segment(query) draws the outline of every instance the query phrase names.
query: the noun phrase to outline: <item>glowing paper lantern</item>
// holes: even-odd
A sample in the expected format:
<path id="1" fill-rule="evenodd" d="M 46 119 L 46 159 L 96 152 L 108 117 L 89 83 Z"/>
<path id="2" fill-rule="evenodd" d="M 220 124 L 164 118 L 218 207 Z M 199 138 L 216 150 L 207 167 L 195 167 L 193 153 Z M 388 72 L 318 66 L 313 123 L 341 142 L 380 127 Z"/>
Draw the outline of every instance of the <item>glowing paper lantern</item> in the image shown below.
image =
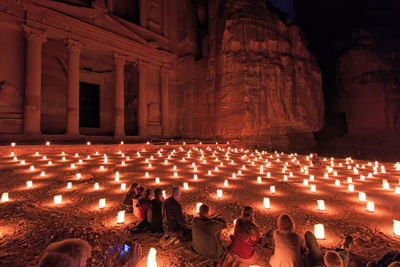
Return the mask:
<path id="1" fill-rule="evenodd" d="M 328 173 L 324 173 L 324 178 L 327 178 L 325 179 L 329 178 L 329 177 Z"/>
<path id="2" fill-rule="evenodd" d="M 349 184 L 348 186 L 348 190 L 349 192 L 353 192 L 354 190 L 354 185 L 353 184 Z"/>
<path id="3" fill-rule="evenodd" d="M 365 181 L 365 176 L 363 175 L 361 175 L 360 178 L 361 181 Z"/>
<path id="4" fill-rule="evenodd" d="M 45 171 L 42 171 L 40 175 L 42 177 L 46 176 L 45 175 Z"/>
<path id="5" fill-rule="evenodd" d="M 120 176 L 118 170 L 115 174 L 115 182 L 119 182 L 119 180 Z"/>
<path id="6" fill-rule="evenodd" d="M 366 194 L 363 192 L 359 192 L 359 201 L 365 202 L 366 200 Z"/>
<path id="7" fill-rule="evenodd" d="M 198 202 L 197 204 L 196 202 L 196 212 L 199 213 L 200 209 L 200 207 L 203 203 L 202 202 Z"/>
<path id="8" fill-rule="evenodd" d="M 351 177 L 347 177 L 347 183 L 352 183 L 352 178 Z"/>
<path id="9" fill-rule="evenodd" d="M 81 173 L 77 173 L 76 176 L 77 179 L 80 179 L 81 177 Z"/>
<path id="10" fill-rule="evenodd" d="M 392 220 L 394 221 L 393 226 L 393 233 L 398 236 L 400 236 L 400 221 L 396 220 Z"/>
<path id="11" fill-rule="evenodd" d="M 370 201 L 368 201 L 367 204 L 367 211 L 374 212 L 374 202 Z"/>
<path id="12" fill-rule="evenodd" d="M 336 179 L 338 180 L 335 180 L 335 186 L 340 186 L 340 180 Z"/>
<path id="13" fill-rule="evenodd" d="M 270 207 L 270 199 L 266 197 L 263 199 L 264 208 L 269 209 Z"/>
<path id="14" fill-rule="evenodd" d="M 219 189 L 217 191 L 217 196 L 218 198 L 222 198 L 222 191 L 223 190 Z"/>
<path id="15" fill-rule="evenodd" d="M 147 263 L 147 267 L 157 267 L 156 254 L 156 249 L 152 248 L 151 248 L 148 255 Z"/>
<path id="16" fill-rule="evenodd" d="M 102 164 L 100 167 L 100 171 L 104 171 L 104 166 Z"/>
<path id="17" fill-rule="evenodd" d="M 310 181 L 314 181 L 314 175 L 310 175 L 309 179 Z"/>
<path id="18" fill-rule="evenodd" d="M 211 170 L 208 170 L 208 175 L 212 175 L 212 174 Z"/>
<path id="19" fill-rule="evenodd" d="M 124 219 L 125 211 L 120 211 L 118 212 L 117 223 L 122 224 L 120 223 L 124 223 Z"/>
<path id="20" fill-rule="evenodd" d="M 11 145 L 13 147 L 15 147 L 16 143 L 14 142 L 12 142 Z"/>
<path id="21" fill-rule="evenodd" d="M 23 165 L 25 164 L 25 160 L 21 160 L 20 164 Z"/>
<path id="22" fill-rule="evenodd" d="M 318 208 L 318 210 L 322 210 L 322 211 L 326 210 L 325 207 L 324 200 L 317 200 Z"/>
<path id="23" fill-rule="evenodd" d="M 287 181 L 288 181 L 288 179 L 287 175 L 284 175 L 284 179 L 282 180 Z"/>
<path id="24" fill-rule="evenodd" d="M 390 188 L 390 186 L 388 182 L 384 182 L 383 185 L 382 184 L 384 190 L 389 190 Z"/>
<path id="25" fill-rule="evenodd" d="M 395 190 L 395 194 L 396 194 L 400 195 L 400 187 L 398 186 L 396 186 Z"/>
<path id="26" fill-rule="evenodd" d="M 34 171 L 35 169 L 33 165 L 30 166 L 30 171 Z"/>
<path id="27" fill-rule="evenodd" d="M 32 185 L 32 181 L 28 181 L 27 180 L 26 185 L 28 189 L 32 187 L 33 183 Z"/>
<path id="28" fill-rule="evenodd" d="M 194 174 L 194 180 L 198 180 L 198 178 L 197 174 Z"/>
<path id="29" fill-rule="evenodd" d="M 224 186 L 227 187 L 228 187 L 228 180 L 225 180 L 224 182 Z"/>
<path id="30" fill-rule="evenodd" d="M 106 199 L 104 198 L 100 199 L 99 200 L 99 208 L 101 209 L 105 207 L 106 205 Z"/>
<path id="31" fill-rule="evenodd" d="M 72 163 L 71 166 L 72 169 L 75 169 L 75 164 Z"/>
<path id="32" fill-rule="evenodd" d="M 262 183 L 262 179 L 259 175 L 257 178 L 257 183 Z"/>
<path id="33" fill-rule="evenodd" d="M 324 225 L 322 224 L 315 224 L 314 227 L 314 232 L 316 239 L 325 239 Z"/>
<path id="34" fill-rule="evenodd" d="M 267 172 L 267 178 L 270 178 L 271 177 L 271 173 L 269 172 Z"/>
<path id="35" fill-rule="evenodd" d="M 162 194 L 164 199 L 168 198 L 166 196 L 166 191 L 164 190 L 162 190 Z"/>
<path id="36" fill-rule="evenodd" d="M 126 184 L 125 183 L 121 183 L 121 191 L 124 191 L 126 188 Z"/>
<path id="37" fill-rule="evenodd" d="M 275 186 L 270 186 L 270 193 L 273 194 L 275 193 Z"/>
<path id="38" fill-rule="evenodd" d="M 158 177 L 155 178 L 155 183 L 158 184 L 160 183 L 160 178 Z"/>
<path id="39" fill-rule="evenodd" d="M 178 177 L 178 173 L 176 172 L 174 172 L 174 176 L 173 174 L 174 178 L 176 178 Z"/>
<path id="40" fill-rule="evenodd" d="M 62 203 L 62 195 L 57 195 L 55 196 L 54 197 L 54 204 L 56 204 L 57 205 Z"/>
<path id="41" fill-rule="evenodd" d="M 308 180 L 306 179 L 303 180 L 303 185 L 306 186 L 308 186 Z"/>
<path id="42" fill-rule="evenodd" d="M 189 188 L 188 184 L 189 183 L 185 182 L 183 183 L 184 189 L 184 190 L 188 190 Z"/>
<path id="43" fill-rule="evenodd" d="M 232 173 L 232 178 L 236 178 L 236 174 L 234 173 Z"/>
<path id="44" fill-rule="evenodd" d="M 94 185 L 94 190 L 99 190 L 99 184 L 97 181 Z"/>
<path id="45" fill-rule="evenodd" d="M 1 198 L 1 202 L 4 202 L 9 201 L 9 197 L 8 192 L 4 192 L 6 193 L 3 193 Z"/>
<path id="46" fill-rule="evenodd" d="M 68 182 L 67 185 L 67 190 L 73 189 L 72 188 L 72 182 Z"/>

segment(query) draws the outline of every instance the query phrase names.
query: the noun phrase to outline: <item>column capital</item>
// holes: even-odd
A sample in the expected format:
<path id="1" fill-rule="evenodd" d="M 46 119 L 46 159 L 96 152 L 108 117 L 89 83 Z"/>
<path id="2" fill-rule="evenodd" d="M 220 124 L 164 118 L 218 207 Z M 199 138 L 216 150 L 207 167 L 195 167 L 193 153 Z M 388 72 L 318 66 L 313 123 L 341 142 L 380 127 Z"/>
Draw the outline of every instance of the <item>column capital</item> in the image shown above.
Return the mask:
<path id="1" fill-rule="evenodd" d="M 24 24 L 21 25 L 24 31 L 26 39 L 29 40 L 38 40 L 42 42 L 46 40 L 46 38 L 47 32 L 43 30 L 35 28 L 32 27 Z"/>
<path id="2" fill-rule="evenodd" d="M 127 56 L 117 53 L 118 52 L 113 52 L 114 63 L 115 62 L 117 64 L 125 64 L 127 57 Z"/>
<path id="3" fill-rule="evenodd" d="M 67 39 L 63 42 L 67 45 L 68 50 L 79 51 L 79 53 L 84 46 L 81 42 L 71 39 Z"/>

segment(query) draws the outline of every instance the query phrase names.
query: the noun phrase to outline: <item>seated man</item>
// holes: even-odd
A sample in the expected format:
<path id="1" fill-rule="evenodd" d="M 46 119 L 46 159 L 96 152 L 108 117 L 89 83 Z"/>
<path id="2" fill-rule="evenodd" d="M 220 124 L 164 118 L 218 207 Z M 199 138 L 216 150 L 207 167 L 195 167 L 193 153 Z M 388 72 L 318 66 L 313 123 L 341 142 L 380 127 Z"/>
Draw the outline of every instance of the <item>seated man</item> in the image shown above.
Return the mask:
<path id="1" fill-rule="evenodd" d="M 195 252 L 201 255 L 218 261 L 224 253 L 224 249 L 221 243 L 220 236 L 220 231 L 225 228 L 226 228 L 226 224 L 216 220 L 210 219 L 210 211 L 209 206 L 203 204 L 200 207 L 199 213 L 200 217 L 193 218 L 192 227 L 192 247 Z"/>
<path id="2" fill-rule="evenodd" d="M 172 196 L 165 200 L 162 205 L 162 218 L 163 228 L 165 232 L 169 235 L 175 236 L 177 238 L 181 241 L 187 241 L 191 239 L 191 230 L 187 228 L 186 224 L 186 220 L 182 212 L 182 207 L 177 201 L 180 196 L 180 192 L 178 187 L 174 187 L 172 190 Z"/>
<path id="3" fill-rule="evenodd" d="M 158 233 L 163 232 L 162 223 L 162 191 L 160 188 L 156 188 L 154 192 L 154 199 L 150 201 L 150 206 L 149 206 L 147 218 L 149 223 L 150 223 L 152 232 L 154 233 Z"/>
<path id="4" fill-rule="evenodd" d="M 79 239 L 75 238 L 73 239 L 68 239 L 50 244 L 44 251 L 40 259 L 38 266 L 41 267 L 56 267 L 60 266 L 67 267 L 85 267 L 87 259 L 90 257 L 91 251 L 91 247 L 86 241 Z"/>

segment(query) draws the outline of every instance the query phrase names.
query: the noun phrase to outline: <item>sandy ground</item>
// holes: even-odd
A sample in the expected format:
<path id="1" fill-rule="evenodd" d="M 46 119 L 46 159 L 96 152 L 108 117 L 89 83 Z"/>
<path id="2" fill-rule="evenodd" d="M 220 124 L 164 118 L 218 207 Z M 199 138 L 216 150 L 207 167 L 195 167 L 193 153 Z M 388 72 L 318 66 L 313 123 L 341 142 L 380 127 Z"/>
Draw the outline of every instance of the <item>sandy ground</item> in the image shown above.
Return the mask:
<path id="1" fill-rule="evenodd" d="M 354 243 L 350 250 L 352 259 L 377 260 L 387 252 L 396 249 L 400 250 L 400 238 L 393 235 L 393 219 L 400 220 L 400 195 L 395 195 L 395 186 L 399 186 L 400 171 L 396 171 L 395 162 L 378 162 L 377 173 L 373 174 L 375 162 L 342 159 L 320 158 L 321 166 L 311 166 L 305 155 L 262 153 L 230 148 L 226 145 L 125 145 L 65 145 L 0 147 L 0 194 L 8 191 L 10 201 L 0 203 L 0 266 L 32 266 L 37 264 L 40 253 L 49 243 L 72 237 L 82 238 L 88 241 L 94 249 L 88 266 L 98 266 L 106 250 L 127 240 L 136 240 L 143 245 L 143 262 L 150 247 L 156 247 L 159 266 L 187 266 L 198 265 L 186 257 L 183 250 L 160 249 L 159 237 L 144 234 L 132 235 L 124 229 L 128 224 L 137 221 L 132 214 L 126 214 L 124 224 L 116 224 L 117 216 L 125 191 L 121 191 L 121 183 L 126 183 L 128 188 L 133 181 L 152 189 L 160 187 L 168 193 L 173 186 L 181 186 L 183 192 L 180 201 L 187 214 L 195 214 L 196 201 L 209 204 L 213 210 L 227 220 L 231 228 L 233 220 L 239 216 L 243 207 L 249 205 L 255 207 L 256 221 L 263 233 L 276 227 L 276 218 L 283 213 L 291 215 L 296 223 L 296 231 L 301 234 L 308 230 L 314 231 L 314 224 L 320 223 L 324 224 L 326 239 L 318 241 L 323 248 L 334 248 L 349 234 L 355 238 Z M 359 191 L 366 193 L 367 199 L 375 204 L 375 212 L 366 211 L 366 203 L 358 200 Z M 308 183 L 316 185 L 317 192 L 311 192 L 310 187 L 303 185 L 303 181 L 311 175 L 316 179 Z M 317 200 L 324 200 L 327 211 L 318 211 Z M 54 195 L 62 195 L 63 204 L 57 205 L 53 203 Z M 270 198 L 271 208 L 266 210 L 263 206 L 263 197 Z M 351 177 L 355 192 L 348 192 L 347 177 Z M 106 198 L 106 208 L 98 209 L 99 198 Z M 382 189 L 382 179 L 388 179 L 390 190 Z M 223 198 L 217 198 L 217 189 L 223 189 Z M 120 182 L 115 182 L 115 171 L 120 172 Z M 33 181 L 33 188 L 26 189 L 26 181 Z M 334 162 L 327 179 L 323 175 Z M 188 182 L 189 190 L 183 190 L 183 182 Z M 271 194 L 270 185 L 276 186 L 276 193 Z M 155 185 L 155 177 L 160 177 L 160 185 Z M 335 179 L 340 180 L 342 186 L 335 186 Z M 99 183 L 100 190 L 94 190 L 95 182 Z M 67 182 L 72 182 L 72 189 L 67 189 Z M 198 181 L 193 180 L 194 174 L 198 174 Z M 31 164 L 35 167 L 35 171 L 29 171 Z M 81 173 L 81 178 L 77 180 L 76 173 Z M 107 163 L 104 163 L 104 154 L 107 154 Z M 305 173 L 304 166 L 308 166 L 308 174 Z M 224 186 L 224 180 L 228 180 L 228 187 Z M 76 169 L 71 169 L 71 163 L 76 165 Z M 284 174 L 282 170 L 286 163 L 287 167 Z M 365 182 L 360 179 L 361 175 L 365 176 Z M 259 173 L 262 164 L 264 173 Z M 40 176 L 41 171 L 45 171 L 45 176 Z M 236 173 L 237 178 L 232 178 L 232 173 Z M 259 175 L 262 183 L 256 182 Z M 352 169 L 357 167 L 358 175 Z M 16 162 L 10 152 L 17 157 Z M 63 152 L 66 159 L 62 162 Z M 121 165 L 123 159 L 126 166 Z M 196 165 L 197 173 L 192 165 Z M 102 164 L 105 170 L 100 170 Z M 374 175 L 368 178 L 370 172 Z M 177 178 L 173 175 L 176 170 Z M 284 175 L 288 176 L 285 182 Z"/>

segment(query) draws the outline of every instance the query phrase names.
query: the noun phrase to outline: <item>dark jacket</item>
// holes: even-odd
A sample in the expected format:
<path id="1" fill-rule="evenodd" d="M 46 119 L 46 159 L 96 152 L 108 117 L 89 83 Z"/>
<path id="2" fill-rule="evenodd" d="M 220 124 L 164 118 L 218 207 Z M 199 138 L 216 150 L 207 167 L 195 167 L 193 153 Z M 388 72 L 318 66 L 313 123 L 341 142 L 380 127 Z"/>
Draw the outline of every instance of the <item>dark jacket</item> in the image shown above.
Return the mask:
<path id="1" fill-rule="evenodd" d="M 195 217 L 192 223 L 192 247 L 195 252 L 203 256 L 219 260 L 224 252 L 219 236 L 220 231 L 227 226 L 223 223 L 209 218 L 201 217 Z"/>
<path id="2" fill-rule="evenodd" d="M 160 199 L 154 198 L 156 199 L 151 200 L 150 205 L 148 210 L 147 219 L 148 221 L 151 225 L 152 232 L 161 232 L 163 231 L 162 226 L 162 202 Z"/>
<path id="3" fill-rule="evenodd" d="M 162 219 L 163 227 L 166 232 L 176 232 L 180 230 L 185 227 L 185 220 L 182 212 L 182 208 L 180 204 L 178 203 L 174 197 L 169 197 L 169 198 L 165 200 L 162 204 Z"/>

